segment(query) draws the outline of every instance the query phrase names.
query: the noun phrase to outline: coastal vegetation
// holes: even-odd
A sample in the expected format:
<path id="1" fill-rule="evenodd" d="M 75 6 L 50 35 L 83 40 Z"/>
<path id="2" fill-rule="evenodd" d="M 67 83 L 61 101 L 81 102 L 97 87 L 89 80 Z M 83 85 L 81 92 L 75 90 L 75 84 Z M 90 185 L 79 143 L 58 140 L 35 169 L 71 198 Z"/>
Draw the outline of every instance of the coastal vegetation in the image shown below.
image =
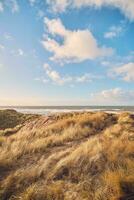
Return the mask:
<path id="1" fill-rule="evenodd" d="M 50 117 L 35 115 L 25 115 L 12 110 L 8 110 L 4 111 L 0 111 L 0 195 L 0 200 L 130 200 L 134 199 L 134 115 L 129 113 L 114 114 L 101 112 L 88 112 L 56 114 Z M 6 134 L 8 129 L 10 129 L 10 134 Z"/>

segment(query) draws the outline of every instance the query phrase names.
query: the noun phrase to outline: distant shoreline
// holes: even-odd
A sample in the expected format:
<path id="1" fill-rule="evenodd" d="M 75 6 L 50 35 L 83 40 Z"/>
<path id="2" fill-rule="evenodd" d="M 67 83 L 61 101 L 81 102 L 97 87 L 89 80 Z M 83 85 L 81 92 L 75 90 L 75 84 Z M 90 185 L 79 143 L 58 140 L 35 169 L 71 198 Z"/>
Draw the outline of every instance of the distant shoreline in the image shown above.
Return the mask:
<path id="1" fill-rule="evenodd" d="M 13 106 L 0 106 L 0 110 L 7 109 L 12 109 L 25 114 L 32 114 L 49 115 L 61 113 L 80 112 L 100 112 L 113 113 L 117 114 L 115 113 L 127 112 L 134 113 L 134 106 Z"/>

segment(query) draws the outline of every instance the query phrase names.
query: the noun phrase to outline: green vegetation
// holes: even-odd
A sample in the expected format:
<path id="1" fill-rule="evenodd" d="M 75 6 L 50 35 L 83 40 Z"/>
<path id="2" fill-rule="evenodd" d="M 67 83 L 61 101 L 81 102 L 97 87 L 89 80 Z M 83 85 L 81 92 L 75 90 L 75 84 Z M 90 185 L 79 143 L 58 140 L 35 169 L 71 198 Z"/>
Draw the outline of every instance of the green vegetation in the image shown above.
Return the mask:
<path id="1" fill-rule="evenodd" d="M 36 117 L 29 120 L 14 134 L 8 136 L 0 136 L 0 200 L 121 200 L 134 199 L 134 115 L 128 113 L 116 114 L 110 114 L 101 112 L 91 113 L 73 113 L 56 115 L 48 118 L 41 116 Z"/>
<path id="2" fill-rule="evenodd" d="M 31 119 L 36 117 L 36 115 L 31 115 L 19 113 L 17 111 L 10 109 L 6 109 L 8 110 L 0 110 L 0 135 L 9 135 L 18 131 L 22 126 L 25 122 Z"/>

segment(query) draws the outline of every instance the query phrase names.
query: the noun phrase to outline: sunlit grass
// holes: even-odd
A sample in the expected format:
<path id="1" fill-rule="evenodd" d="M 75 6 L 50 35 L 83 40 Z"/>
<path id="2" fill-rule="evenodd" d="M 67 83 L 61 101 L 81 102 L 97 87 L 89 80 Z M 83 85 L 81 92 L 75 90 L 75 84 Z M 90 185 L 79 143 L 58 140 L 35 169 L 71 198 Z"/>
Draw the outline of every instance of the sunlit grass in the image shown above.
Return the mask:
<path id="1" fill-rule="evenodd" d="M 17 123 L 14 127 L 9 129 L 9 125 L 1 131 L 10 131 L 12 134 L 2 134 L 0 137 L 0 198 L 2 200 L 21 200 L 104 200 L 117 200 L 128 197 L 133 200 L 134 196 L 134 144 L 134 116 L 128 113 L 123 113 L 118 115 L 114 114 L 110 114 L 99 112 L 94 113 L 72 113 L 56 115 L 50 118 L 40 116 L 31 118 L 21 126 Z"/>

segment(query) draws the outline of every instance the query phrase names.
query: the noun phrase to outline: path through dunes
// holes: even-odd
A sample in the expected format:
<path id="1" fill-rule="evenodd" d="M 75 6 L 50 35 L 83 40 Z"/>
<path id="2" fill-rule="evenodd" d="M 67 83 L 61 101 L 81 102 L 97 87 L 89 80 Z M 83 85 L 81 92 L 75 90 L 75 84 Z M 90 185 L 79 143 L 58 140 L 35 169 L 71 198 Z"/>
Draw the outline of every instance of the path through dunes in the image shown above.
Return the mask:
<path id="1" fill-rule="evenodd" d="M 13 134 L 5 136 L 1 135 L 0 138 L 0 198 L 2 200 L 14 199 L 31 200 L 110 200 L 127 199 L 128 195 L 130 200 L 134 198 L 134 147 L 134 115 L 126 113 L 119 114 L 119 115 L 100 112 L 94 113 L 73 113 L 54 115 L 51 117 L 47 117 L 39 116 L 26 122 L 18 131 Z"/>

